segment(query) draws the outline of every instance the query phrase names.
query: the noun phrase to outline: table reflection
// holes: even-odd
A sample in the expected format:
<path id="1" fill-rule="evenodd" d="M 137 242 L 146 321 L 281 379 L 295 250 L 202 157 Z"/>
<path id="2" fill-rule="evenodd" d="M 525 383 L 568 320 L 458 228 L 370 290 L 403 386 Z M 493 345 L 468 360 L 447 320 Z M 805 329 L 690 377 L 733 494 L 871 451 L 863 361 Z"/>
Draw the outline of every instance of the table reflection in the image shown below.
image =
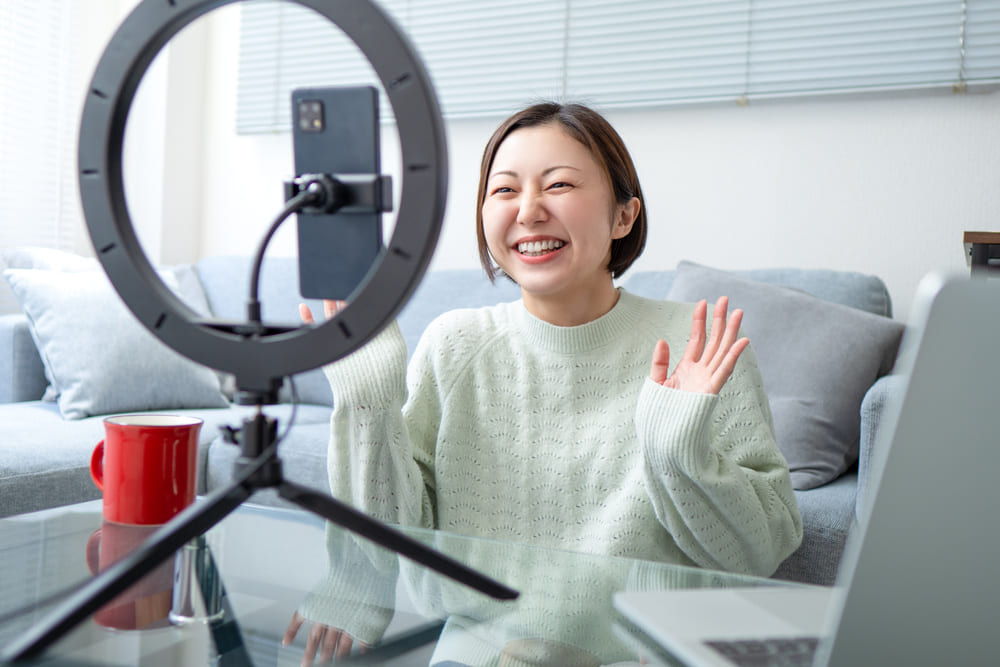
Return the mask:
<path id="1" fill-rule="evenodd" d="M 406 530 L 424 543 L 522 592 L 517 601 L 497 601 L 350 534 L 335 526 L 326 526 L 328 569 L 320 584 L 307 596 L 298 612 L 311 623 L 346 632 L 358 642 L 377 648 L 394 613 L 397 592 L 403 590 L 419 613 L 429 619 L 445 619 L 432 659 L 431 665 L 586 665 L 641 664 L 641 656 L 614 636 L 612 597 L 616 591 L 735 586 L 769 582 L 748 577 L 628 558 L 590 555 L 423 530 Z"/>

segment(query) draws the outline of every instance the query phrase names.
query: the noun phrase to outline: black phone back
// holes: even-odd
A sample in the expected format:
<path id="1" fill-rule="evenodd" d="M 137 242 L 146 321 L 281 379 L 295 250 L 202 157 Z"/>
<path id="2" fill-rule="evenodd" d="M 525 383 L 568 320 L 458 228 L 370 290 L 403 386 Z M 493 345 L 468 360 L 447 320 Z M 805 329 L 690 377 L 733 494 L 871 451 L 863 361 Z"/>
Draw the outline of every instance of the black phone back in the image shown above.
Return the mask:
<path id="1" fill-rule="evenodd" d="M 297 89 L 292 92 L 293 142 L 296 174 L 367 175 L 380 174 L 378 91 L 370 86 Z M 381 216 L 379 212 L 337 212 L 331 213 L 298 213 L 298 238 L 300 293 L 305 298 L 328 299 L 347 299 L 375 264 L 383 248 Z"/>

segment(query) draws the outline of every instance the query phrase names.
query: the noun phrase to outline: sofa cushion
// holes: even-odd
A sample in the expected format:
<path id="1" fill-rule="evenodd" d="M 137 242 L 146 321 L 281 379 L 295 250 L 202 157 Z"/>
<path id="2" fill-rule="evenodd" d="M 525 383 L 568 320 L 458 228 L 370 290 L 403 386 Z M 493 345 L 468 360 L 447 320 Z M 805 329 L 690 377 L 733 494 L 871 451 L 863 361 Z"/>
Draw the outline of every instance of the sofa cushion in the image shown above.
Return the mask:
<path id="1" fill-rule="evenodd" d="M 793 485 L 797 489 L 815 488 L 838 477 L 857 461 L 861 403 L 869 387 L 892 367 L 904 326 L 890 319 L 821 299 L 801 291 L 763 283 L 688 262 L 680 262 L 667 299 L 692 302 L 703 298 L 713 302 L 724 294 L 730 297 L 731 309 L 744 309 L 743 326 L 756 353 L 772 411 L 777 442 L 789 464 Z"/>
<path id="2" fill-rule="evenodd" d="M 7 268 L 4 273 L 31 324 L 31 330 L 50 381 L 63 417 L 73 419 L 118 412 L 228 406 L 215 373 L 174 352 L 144 328 L 121 301 L 105 275 L 96 269 L 55 270 L 22 268 Z M 189 266 L 159 273 L 165 284 L 180 295 L 181 285 L 195 276 Z M 193 309 L 206 308 L 203 295 L 198 299 L 198 291 L 184 299 Z M 21 260 L 13 254 L 4 252 L 4 260 L 10 265 Z"/>
<path id="3" fill-rule="evenodd" d="M 27 246 L 4 250 L 3 259 L 6 268 L 12 268 L 33 269 L 72 272 L 99 270 L 100 266 L 96 259 L 85 257 L 53 248 Z"/>
<path id="4" fill-rule="evenodd" d="M 772 576 L 779 579 L 822 585 L 834 585 L 839 571 L 840 560 L 854 522 L 853 504 L 858 483 L 857 474 L 848 472 L 832 482 L 821 487 L 807 490 L 796 490 L 795 495 L 803 525 L 803 539 L 799 548 L 783 562 Z"/>

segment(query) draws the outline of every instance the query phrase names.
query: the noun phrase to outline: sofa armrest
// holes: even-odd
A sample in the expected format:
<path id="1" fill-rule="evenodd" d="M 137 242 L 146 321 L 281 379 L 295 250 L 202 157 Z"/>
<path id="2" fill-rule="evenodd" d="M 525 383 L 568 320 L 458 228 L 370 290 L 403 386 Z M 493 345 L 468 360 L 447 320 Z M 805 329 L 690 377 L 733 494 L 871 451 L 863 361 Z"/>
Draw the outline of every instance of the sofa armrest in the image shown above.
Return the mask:
<path id="1" fill-rule="evenodd" d="M 856 499 L 855 515 L 861 517 L 861 511 L 868 499 L 872 484 L 877 480 L 880 473 L 874 470 L 875 460 L 875 447 L 886 446 L 878 440 L 885 435 L 882 431 L 892 425 L 886 408 L 898 400 L 905 388 L 905 379 L 901 374 L 883 376 L 870 387 L 862 402 L 861 411 L 858 470 L 858 489 Z"/>
<path id="2" fill-rule="evenodd" d="M 0 315 L 0 403 L 7 403 L 41 399 L 47 385 L 42 363 L 30 332 L 27 317 L 21 314 Z"/>

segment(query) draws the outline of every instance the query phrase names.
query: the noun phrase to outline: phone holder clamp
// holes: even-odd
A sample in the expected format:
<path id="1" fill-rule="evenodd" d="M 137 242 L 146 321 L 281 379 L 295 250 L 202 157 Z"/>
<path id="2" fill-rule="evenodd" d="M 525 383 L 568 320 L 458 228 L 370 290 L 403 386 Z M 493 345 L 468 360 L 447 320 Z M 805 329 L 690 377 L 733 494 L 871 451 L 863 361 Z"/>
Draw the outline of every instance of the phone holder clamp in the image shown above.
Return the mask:
<path id="1" fill-rule="evenodd" d="M 300 214 L 359 213 L 379 213 L 392 211 L 392 176 L 367 174 L 304 174 L 284 183 L 284 194 L 286 203 L 303 192 L 312 192 L 318 195 L 313 202 L 303 206 L 299 211 Z"/>

